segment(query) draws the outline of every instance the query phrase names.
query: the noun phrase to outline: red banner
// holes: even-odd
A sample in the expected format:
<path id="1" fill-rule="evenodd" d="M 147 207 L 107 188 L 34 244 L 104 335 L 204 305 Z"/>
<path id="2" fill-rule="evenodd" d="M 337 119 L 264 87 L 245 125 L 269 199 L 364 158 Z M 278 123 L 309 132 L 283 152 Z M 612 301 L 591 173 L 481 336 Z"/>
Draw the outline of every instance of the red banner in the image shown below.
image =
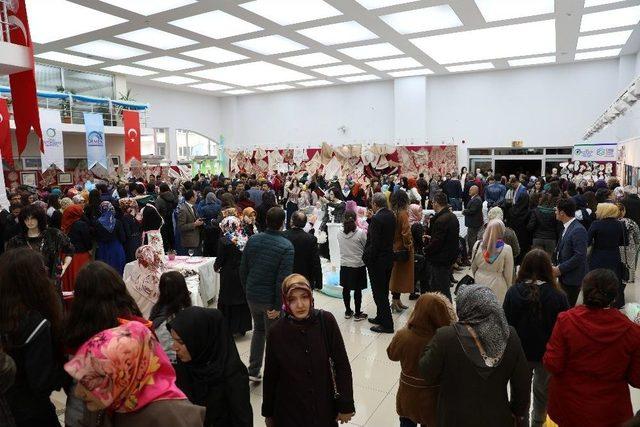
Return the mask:
<path id="1" fill-rule="evenodd" d="M 125 163 L 129 163 L 132 158 L 134 158 L 141 162 L 141 151 L 140 128 L 140 123 L 139 114 L 137 111 L 125 110 L 123 112 L 124 133 L 125 151 Z"/>
<path id="2" fill-rule="evenodd" d="M 10 129 L 10 117 L 6 100 L 4 98 L 0 98 L 0 151 L 3 159 L 13 168 L 13 157 L 11 136 Z"/>
<path id="3" fill-rule="evenodd" d="M 33 127 L 40 140 L 40 151 L 44 153 L 44 147 L 42 139 L 42 132 L 40 126 L 35 77 L 35 66 L 33 54 L 33 47 L 30 34 L 25 0 L 16 0 L 7 3 L 8 15 L 8 20 L 11 27 L 10 33 L 11 43 L 18 44 L 28 47 L 30 51 L 31 70 L 16 73 L 9 76 L 12 97 L 14 117 L 16 128 L 16 136 L 19 154 L 23 152 L 26 147 L 28 135 Z"/>

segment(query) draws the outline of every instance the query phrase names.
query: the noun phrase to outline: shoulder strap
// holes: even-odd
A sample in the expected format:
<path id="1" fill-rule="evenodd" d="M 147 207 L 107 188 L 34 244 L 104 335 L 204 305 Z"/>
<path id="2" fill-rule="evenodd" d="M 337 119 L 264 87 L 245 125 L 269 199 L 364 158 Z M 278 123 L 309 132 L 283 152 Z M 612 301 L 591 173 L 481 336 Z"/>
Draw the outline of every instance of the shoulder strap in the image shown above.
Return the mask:
<path id="1" fill-rule="evenodd" d="M 26 340 L 25 343 L 25 345 L 30 343 L 31 340 L 35 337 L 42 327 L 46 324 L 47 320 L 48 319 L 43 319 L 36 327 Z"/>
<path id="2" fill-rule="evenodd" d="M 332 353 L 329 345 L 327 336 L 325 328 L 324 314 L 324 310 L 319 310 L 319 318 L 321 329 L 321 333 L 323 337 L 325 348 L 330 358 L 331 356 L 332 358 Z"/>

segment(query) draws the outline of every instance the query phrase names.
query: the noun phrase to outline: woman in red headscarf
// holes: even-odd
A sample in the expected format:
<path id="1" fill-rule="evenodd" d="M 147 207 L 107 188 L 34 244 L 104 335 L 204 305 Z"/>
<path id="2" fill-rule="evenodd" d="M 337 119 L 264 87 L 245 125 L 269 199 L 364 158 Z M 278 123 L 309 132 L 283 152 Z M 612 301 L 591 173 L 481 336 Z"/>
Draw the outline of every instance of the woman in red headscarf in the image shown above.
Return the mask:
<path id="1" fill-rule="evenodd" d="M 91 260 L 92 241 L 88 221 L 84 215 L 83 205 L 73 204 L 65 209 L 62 216 L 61 225 L 61 229 L 69 238 L 75 250 L 72 260 L 65 273 L 62 277 L 62 287 L 63 291 L 73 291 L 75 288 L 75 280 L 79 270 L 83 266 Z"/>

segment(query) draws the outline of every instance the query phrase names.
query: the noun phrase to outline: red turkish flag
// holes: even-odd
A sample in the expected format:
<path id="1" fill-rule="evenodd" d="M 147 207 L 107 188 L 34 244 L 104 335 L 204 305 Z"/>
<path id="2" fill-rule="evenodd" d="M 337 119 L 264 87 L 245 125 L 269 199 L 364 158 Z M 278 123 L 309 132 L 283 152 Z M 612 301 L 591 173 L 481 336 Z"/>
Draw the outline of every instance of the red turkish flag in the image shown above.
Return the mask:
<path id="1" fill-rule="evenodd" d="M 10 129 L 10 117 L 6 100 L 4 98 L 0 98 L 0 151 L 3 159 L 13 168 L 13 157 L 11 136 Z"/>
<path id="2" fill-rule="evenodd" d="M 124 131 L 125 153 L 125 163 L 129 163 L 132 158 L 134 158 L 141 162 L 141 156 L 140 123 L 139 114 L 137 111 L 125 110 L 123 112 Z"/>
<path id="3" fill-rule="evenodd" d="M 11 43 L 22 45 L 28 47 L 30 52 L 31 70 L 16 73 L 9 76 L 13 105 L 14 119 L 16 127 L 16 135 L 19 154 L 23 152 L 27 144 L 27 138 L 32 128 L 40 139 L 40 151 L 44 152 L 42 133 L 40 126 L 35 77 L 35 66 L 33 52 L 33 47 L 30 34 L 25 0 L 16 0 L 6 3 L 8 11 L 8 21 L 10 25 L 10 33 Z"/>

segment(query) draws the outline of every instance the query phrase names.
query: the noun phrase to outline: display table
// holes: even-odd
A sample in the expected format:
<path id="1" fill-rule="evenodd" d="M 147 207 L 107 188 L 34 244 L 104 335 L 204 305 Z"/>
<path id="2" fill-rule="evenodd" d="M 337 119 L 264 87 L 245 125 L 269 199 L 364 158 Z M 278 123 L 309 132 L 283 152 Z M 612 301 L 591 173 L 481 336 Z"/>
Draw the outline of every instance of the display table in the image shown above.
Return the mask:
<path id="1" fill-rule="evenodd" d="M 332 266 L 336 268 L 340 268 L 340 252 L 338 240 L 338 234 L 343 227 L 342 223 L 327 223 L 327 235 L 329 246 L 330 261 Z"/>

